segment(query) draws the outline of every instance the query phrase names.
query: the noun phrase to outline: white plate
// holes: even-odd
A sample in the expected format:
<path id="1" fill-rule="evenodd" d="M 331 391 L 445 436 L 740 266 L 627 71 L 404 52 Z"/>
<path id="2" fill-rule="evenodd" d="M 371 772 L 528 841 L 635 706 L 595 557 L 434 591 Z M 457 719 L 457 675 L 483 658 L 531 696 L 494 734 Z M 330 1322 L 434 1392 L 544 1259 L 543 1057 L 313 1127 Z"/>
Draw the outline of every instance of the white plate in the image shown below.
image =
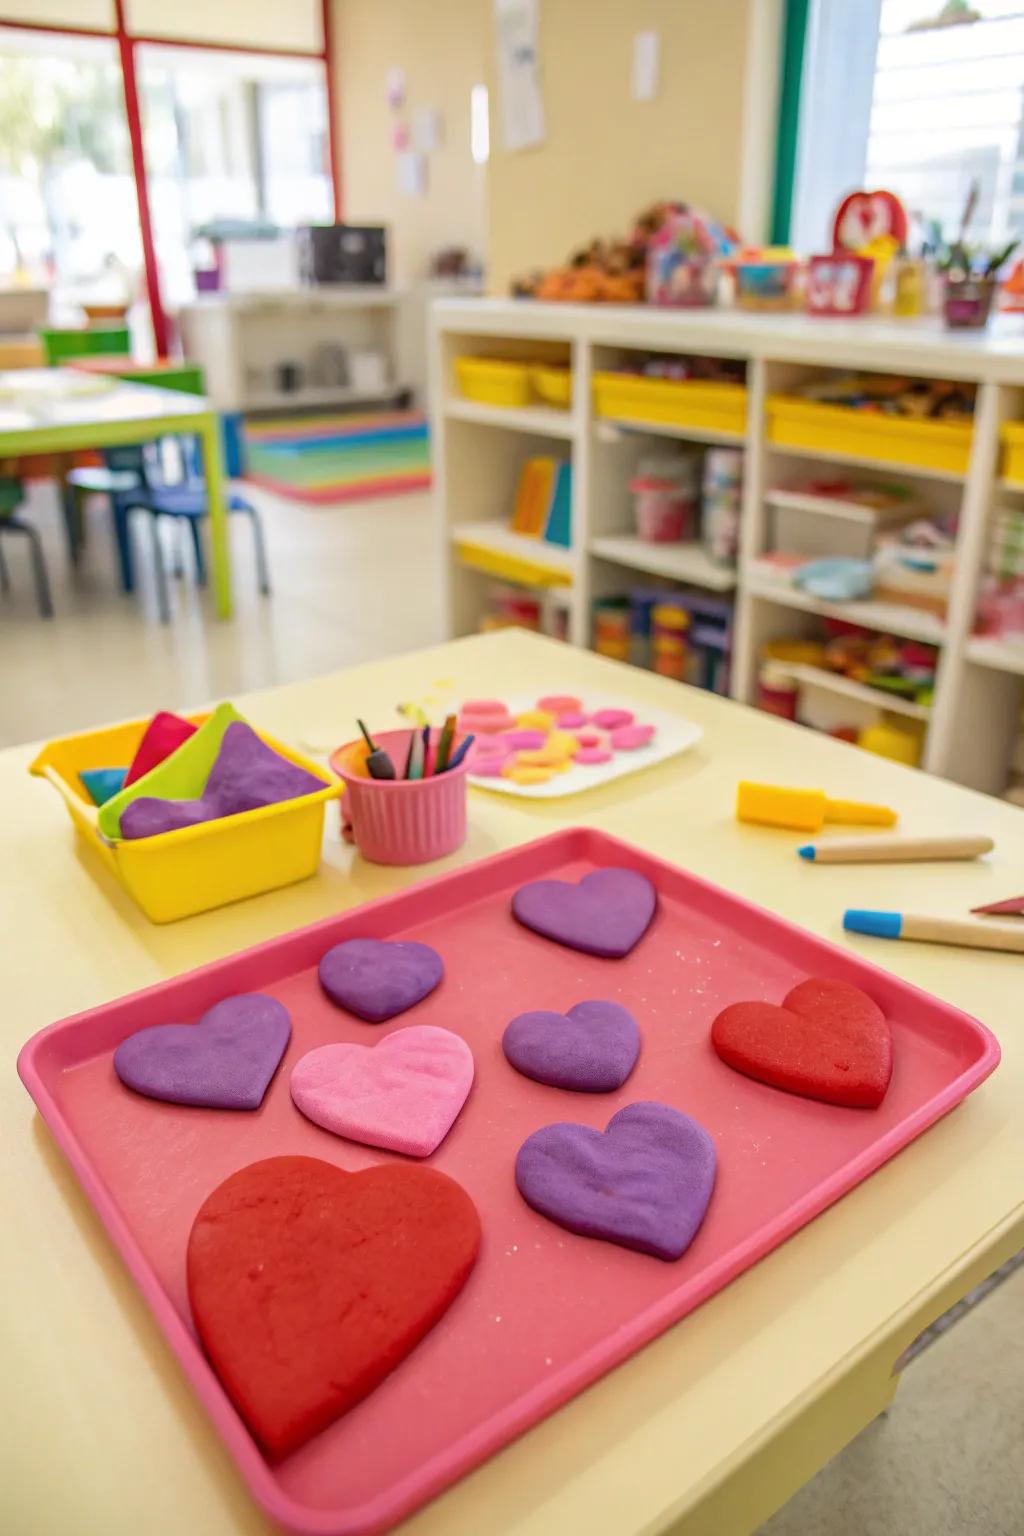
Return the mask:
<path id="1" fill-rule="evenodd" d="M 647 746 L 633 750 L 615 752 L 610 762 L 593 765 L 571 765 L 567 771 L 554 774 L 545 784 L 519 784 L 510 779 L 469 774 L 468 779 L 472 785 L 499 793 L 530 799 L 557 799 L 614 781 L 688 750 L 702 738 L 702 728 L 689 721 L 646 704 L 636 705 L 631 699 L 595 693 L 583 696 L 582 711 L 588 715 L 602 709 L 619 708 L 633 711 L 638 724 L 655 725 L 655 735 Z M 536 707 L 536 697 L 516 695 L 505 701 L 510 712 L 516 715 Z"/>

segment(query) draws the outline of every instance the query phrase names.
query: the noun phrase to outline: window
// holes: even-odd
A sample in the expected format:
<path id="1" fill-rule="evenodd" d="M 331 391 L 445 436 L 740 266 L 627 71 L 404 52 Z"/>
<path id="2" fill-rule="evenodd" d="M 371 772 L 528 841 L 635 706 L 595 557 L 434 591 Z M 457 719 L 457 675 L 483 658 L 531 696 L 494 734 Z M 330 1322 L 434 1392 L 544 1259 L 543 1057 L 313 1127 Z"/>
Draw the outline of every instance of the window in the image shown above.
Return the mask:
<path id="1" fill-rule="evenodd" d="M 811 0 L 803 69 L 791 239 L 796 248 L 809 251 L 828 249 L 834 211 L 844 194 L 860 185 L 897 192 L 922 232 L 925 221 L 938 220 L 948 238 L 956 233 L 971 185 L 977 180 L 979 191 L 968 241 L 999 246 L 1013 237 L 1024 237 L 1024 0 Z"/>

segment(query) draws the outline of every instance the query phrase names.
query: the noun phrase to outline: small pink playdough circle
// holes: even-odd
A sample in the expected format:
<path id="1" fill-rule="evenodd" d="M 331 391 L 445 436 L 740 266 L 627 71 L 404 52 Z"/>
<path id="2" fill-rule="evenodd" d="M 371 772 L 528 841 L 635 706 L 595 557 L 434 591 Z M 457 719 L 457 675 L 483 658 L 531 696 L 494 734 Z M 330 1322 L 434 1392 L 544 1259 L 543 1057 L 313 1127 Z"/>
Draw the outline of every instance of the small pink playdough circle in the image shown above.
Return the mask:
<path id="1" fill-rule="evenodd" d="M 589 765 L 603 764 L 612 760 L 612 753 L 608 748 L 599 746 L 581 748 L 574 757 L 574 764 Z"/>
<path id="2" fill-rule="evenodd" d="M 625 726 L 613 730 L 611 734 L 611 745 L 616 750 L 634 750 L 649 744 L 655 733 L 655 728 L 651 725 L 638 724 Z"/>
<path id="3" fill-rule="evenodd" d="M 474 761 L 478 758 L 498 754 L 505 756 L 509 751 L 509 746 L 505 734 L 499 733 L 492 736 L 483 736 L 475 740 L 472 750 L 472 760 Z"/>
<path id="4" fill-rule="evenodd" d="M 551 695 L 539 699 L 535 708 L 558 716 L 563 713 L 581 711 L 581 700 L 573 696 L 564 695 Z"/>
<path id="5" fill-rule="evenodd" d="M 632 725 L 635 717 L 631 711 L 619 708 L 607 708 L 598 711 L 590 716 L 590 723 L 604 729 L 612 731 Z"/>
<path id="6" fill-rule="evenodd" d="M 460 732 L 475 734 L 479 736 L 499 733 L 515 726 L 515 719 L 506 712 L 499 714 L 471 715 L 459 714 L 458 725 Z"/>
<path id="7" fill-rule="evenodd" d="M 608 732 L 592 726 L 577 731 L 577 739 L 581 747 L 586 748 L 605 747 L 609 745 L 610 737 Z"/>
<path id="8" fill-rule="evenodd" d="M 507 706 L 503 701 L 495 700 L 472 700 L 464 703 L 459 713 L 466 716 L 480 717 L 498 715 L 503 715 L 507 713 Z"/>
<path id="9" fill-rule="evenodd" d="M 502 739 L 511 750 L 532 750 L 544 746 L 548 733 L 542 729 L 521 728 L 511 730 L 504 733 Z"/>
<path id="10" fill-rule="evenodd" d="M 481 777 L 500 777 L 505 764 L 509 759 L 510 754 L 503 752 L 487 754 L 472 761 L 469 770 L 471 775 Z"/>
<path id="11" fill-rule="evenodd" d="M 559 714 L 557 718 L 557 724 L 560 729 L 576 729 L 585 725 L 586 717 L 580 710 L 570 710 Z"/>

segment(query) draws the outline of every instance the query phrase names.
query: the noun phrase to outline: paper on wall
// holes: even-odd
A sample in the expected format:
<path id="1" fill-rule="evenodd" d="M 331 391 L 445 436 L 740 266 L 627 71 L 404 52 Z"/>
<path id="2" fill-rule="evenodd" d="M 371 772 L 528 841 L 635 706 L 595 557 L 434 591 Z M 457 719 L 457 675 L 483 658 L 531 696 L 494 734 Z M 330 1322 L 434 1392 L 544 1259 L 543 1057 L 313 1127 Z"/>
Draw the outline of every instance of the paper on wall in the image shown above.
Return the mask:
<path id="1" fill-rule="evenodd" d="M 653 30 L 635 33 L 633 41 L 632 79 L 632 95 L 634 100 L 645 101 L 653 99 L 657 95 L 659 67 L 659 33 Z"/>
<path id="2" fill-rule="evenodd" d="M 427 160 L 422 154 L 412 151 L 399 153 L 396 160 L 399 192 L 407 196 L 419 196 L 425 193 L 427 185 Z"/>
<path id="3" fill-rule="evenodd" d="M 385 81 L 385 93 L 388 106 L 394 111 L 398 110 L 404 105 L 406 86 L 405 70 L 398 66 L 395 66 L 388 70 Z"/>
<path id="4" fill-rule="evenodd" d="M 439 147 L 441 140 L 441 116 L 439 111 L 431 106 L 418 109 L 413 115 L 412 128 L 412 142 L 415 149 L 424 154 L 429 154 Z"/>
<path id="5" fill-rule="evenodd" d="M 504 146 L 509 150 L 518 150 L 542 144 L 545 134 L 545 121 L 540 85 L 538 21 L 540 0 L 494 0 L 498 61 L 498 71 Z"/>

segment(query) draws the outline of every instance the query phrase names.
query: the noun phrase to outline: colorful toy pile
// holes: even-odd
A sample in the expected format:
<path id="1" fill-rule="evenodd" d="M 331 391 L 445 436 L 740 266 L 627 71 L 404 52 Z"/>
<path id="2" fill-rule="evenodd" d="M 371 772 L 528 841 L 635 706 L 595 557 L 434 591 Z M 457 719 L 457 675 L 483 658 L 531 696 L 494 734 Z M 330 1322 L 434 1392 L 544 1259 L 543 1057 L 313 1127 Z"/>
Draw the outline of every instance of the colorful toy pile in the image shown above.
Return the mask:
<path id="1" fill-rule="evenodd" d="M 506 778 L 523 785 L 543 784 L 574 766 L 597 766 L 610 762 L 616 752 L 634 752 L 653 741 L 655 726 L 638 723 L 631 710 L 611 708 L 586 713 L 582 699 L 567 695 L 550 695 L 538 698 L 535 708 L 513 715 L 501 700 L 480 700 L 464 702 L 458 717 L 458 729 L 476 736 L 468 765 L 471 776 L 486 778 Z"/>
<path id="2" fill-rule="evenodd" d="M 598 654 L 643 667 L 665 676 L 724 695 L 728 693 L 729 662 L 733 608 L 730 601 L 697 591 L 675 591 L 658 587 L 636 587 L 626 594 L 608 596 L 595 600 L 593 646 Z"/>
<path id="3" fill-rule="evenodd" d="M 793 392 L 810 401 L 839 406 L 860 412 L 921 420 L 969 423 L 973 420 L 976 390 L 974 385 L 968 383 L 863 373 L 849 373 L 809 381 Z"/>

